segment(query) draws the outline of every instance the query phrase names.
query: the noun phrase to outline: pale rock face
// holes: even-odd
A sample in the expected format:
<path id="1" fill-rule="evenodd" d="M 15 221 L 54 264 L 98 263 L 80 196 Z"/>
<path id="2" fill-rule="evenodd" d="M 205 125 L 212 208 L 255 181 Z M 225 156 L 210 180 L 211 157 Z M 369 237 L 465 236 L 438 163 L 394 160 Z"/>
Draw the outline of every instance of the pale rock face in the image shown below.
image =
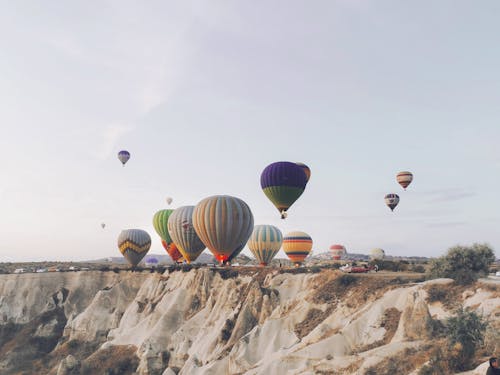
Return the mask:
<path id="1" fill-rule="evenodd" d="M 71 341 L 96 344 L 102 349 L 115 346 L 135 345 L 139 362 L 136 373 L 144 375 L 173 375 L 179 370 L 181 375 L 241 373 L 254 374 L 312 374 L 320 371 L 335 372 L 357 364 L 359 372 L 407 348 L 418 348 L 428 337 L 427 320 L 431 317 L 424 288 L 430 282 L 392 287 L 382 294 L 352 304 L 350 292 L 335 300 L 335 305 L 315 302 L 311 295 L 321 290 L 325 279 L 332 280 L 339 275 L 329 270 L 320 275 L 269 272 L 262 283 L 247 275 L 224 279 L 220 273 L 206 268 L 184 272 L 179 271 L 165 274 L 135 273 L 89 272 L 44 274 L 0 275 L 0 325 L 10 323 L 27 324 L 45 311 L 63 311 L 67 319 L 61 343 Z M 465 305 L 473 307 L 493 317 L 500 304 L 494 294 L 485 290 L 474 290 L 465 297 Z M 71 355 L 53 365 L 52 372 L 61 375 L 76 373 L 81 360 Z M 58 320 L 48 319 L 33 330 L 36 337 L 52 337 Z M 310 314 L 313 310 L 318 320 L 303 334 L 298 334 L 297 328 Z M 397 312 L 398 321 L 393 322 L 393 331 L 389 337 L 384 322 L 388 310 Z M 437 280 L 436 285 L 445 285 L 449 280 Z"/>

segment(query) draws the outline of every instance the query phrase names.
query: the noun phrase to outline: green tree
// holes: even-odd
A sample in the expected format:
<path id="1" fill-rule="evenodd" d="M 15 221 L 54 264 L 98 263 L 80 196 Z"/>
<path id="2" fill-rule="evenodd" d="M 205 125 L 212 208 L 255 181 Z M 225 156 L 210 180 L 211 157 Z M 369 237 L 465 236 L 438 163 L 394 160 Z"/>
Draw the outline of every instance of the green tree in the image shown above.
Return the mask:
<path id="1" fill-rule="evenodd" d="M 454 369 L 463 371 L 469 368 L 473 359 L 477 349 L 484 343 L 484 335 L 488 325 L 484 318 L 473 311 L 465 309 L 460 309 L 455 316 L 449 318 L 446 323 L 446 334 L 448 342 L 450 348 L 454 348 L 458 353 L 454 362 Z"/>
<path id="2" fill-rule="evenodd" d="M 430 267 L 430 276 L 433 278 L 445 277 L 454 279 L 458 283 L 464 285 L 470 284 L 474 282 L 479 278 L 487 274 L 489 270 L 489 265 L 495 260 L 495 256 L 491 247 L 486 244 L 478 244 L 476 243 L 471 246 L 457 246 L 450 248 L 445 256 L 432 260 Z"/>

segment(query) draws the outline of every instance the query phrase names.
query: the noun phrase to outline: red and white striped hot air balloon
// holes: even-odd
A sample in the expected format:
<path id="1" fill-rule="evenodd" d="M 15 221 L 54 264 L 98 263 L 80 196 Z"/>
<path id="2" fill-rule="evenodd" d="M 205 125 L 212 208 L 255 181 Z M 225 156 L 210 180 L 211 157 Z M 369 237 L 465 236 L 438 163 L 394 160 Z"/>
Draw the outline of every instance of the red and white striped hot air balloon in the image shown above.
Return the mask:
<path id="1" fill-rule="evenodd" d="M 411 172 L 407 171 L 401 171 L 403 172 L 399 172 L 396 177 L 398 183 L 406 190 L 406 189 L 412 181 L 413 179 L 413 175 Z"/>
<path id="2" fill-rule="evenodd" d="M 335 260 L 339 260 L 346 255 L 346 249 L 343 245 L 337 244 L 333 244 L 335 245 L 330 246 L 330 250 L 332 255 L 332 259 Z"/>

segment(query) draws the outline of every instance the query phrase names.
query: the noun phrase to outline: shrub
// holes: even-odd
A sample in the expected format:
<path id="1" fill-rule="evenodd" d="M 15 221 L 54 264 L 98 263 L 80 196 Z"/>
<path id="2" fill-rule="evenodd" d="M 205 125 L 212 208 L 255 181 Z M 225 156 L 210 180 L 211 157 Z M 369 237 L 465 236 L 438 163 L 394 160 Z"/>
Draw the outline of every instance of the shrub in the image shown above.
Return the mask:
<path id="1" fill-rule="evenodd" d="M 345 287 L 350 285 L 356 283 L 357 279 L 357 278 L 353 276 L 348 274 L 345 274 L 338 278 L 338 284 L 341 286 Z"/>
<path id="2" fill-rule="evenodd" d="M 467 370 L 471 364 L 477 349 L 484 341 L 484 334 L 488 324 L 483 318 L 475 312 L 463 308 L 458 310 L 456 315 L 449 318 L 446 322 L 446 334 L 449 347 L 453 349 L 457 354 L 452 366 L 454 370 L 461 371 Z"/>
<path id="3" fill-rule="evenodd" d="M 443 301 L 446 299 L 447 295 L 447 290 L 437 285 L 432 285 L 427 291 L 427 302 L 431 303 L 436 302 Z"/>
<path id="4" fill-rule="evenodd" d="M 462 246 L 457 246 L 450 248 L 445 256 L 431 260 L 429 276 L 435 278 L 445 277 L 454 279 L 458 284 L 467 285 L 475 282 L 478 278 L 488 274 L 489 266 L 495 259 L 493 251 L 487 244 L 474 244 L 470 247 Z"/>

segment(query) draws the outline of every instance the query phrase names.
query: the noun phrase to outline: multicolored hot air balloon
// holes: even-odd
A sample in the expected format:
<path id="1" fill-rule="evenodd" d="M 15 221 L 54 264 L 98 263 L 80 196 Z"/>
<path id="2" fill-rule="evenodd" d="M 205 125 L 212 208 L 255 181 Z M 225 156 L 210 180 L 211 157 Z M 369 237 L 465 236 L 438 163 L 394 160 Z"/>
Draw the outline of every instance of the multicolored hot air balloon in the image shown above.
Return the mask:
<path id="1" fill-rule="evenodd" d="M 371 260 L 382 260 L 385 256 L 385 252 L 383 249 L 379 248 L 374 248 L 376 249 L 371 250 L 370 255 Z"/>
<path id="2" fill-rule="evenodd" d="M 132 266 L 137 266 L 142 259 L 147 253 L 151 246 L 151 238 L 147 232 L 143 230 L 137 229 L 128 229 L 121 232 L 118 238 L 118 247 L 121 253 Z"/>
<path id="3" fill-rule="evenodd" d="M 297 162 L 296 164 L 301 167 L 306 175 L 307 181 L 308 183 L 311 175 L 311 173 L 310 169 L 306 164 L 299 162 Z"/>
<path id="4" fill-rule="evenodd" d="M 153 218 L 153 225 L 155 230 L 161 238 L 171 244 L 172 240 L 168 231 L 168 227 L 167 223 L 169 218 L 174 211 L 173 209 L 164 209 L 156 212 Z"/>
<path id="5" fill-rule="evenodd" d="M 168 197 L 166 199 L 167 204 L 170 205 L 172 203 L 173 199 L 174 198 Z"/>
<path id="6" fill-rule="evenodd" d="M 261 175 L 261 186 L 265 194 L 277 208 L 281 214 L 282 219 L 286 218 L 286 212 L 295 201 L 302 195 L 307 183 L 307 176 L 303 168 L 295 163 L 283 161 L 270 164 L 265 168 Z"/>
<path id="7" fill-rule="evenodd" d="M 311 237 L 307 233 L 299 231 L 294 231 L 285 235 L 283 239 L 283 249 L 291 261 L 297 265 L 300 265 L 309 254 L 312 248 L 313 242 Z"/>
<path id="8" fill-rule="evenodd" d="M 118 158 L 123 165 L 124 166 L 130 158 L 130 153 L 128 151 L 124 150 L 118 152 Z"/>
<path id="9" fill-rule="evenodd" d="M 256 225 L 248 241 L 248 247 L 259 262 L 261 266 L 268 265 L 278 252 L 281 247 L 283 240 L 282 232 L 277 227 L 270 225 Z"/>
<path id="10" fill-rule="evenodd" d="M 202 252 L 205 249 L 205 245 L 198 236 L 193 226 L 193 216 L 194 206 L 183 206 L 176 209 L 170 216 L 167 224 L 169 233 L 176 246 L 183 256 L 187 263 L 194 261 Z"/>
<path id="11" fill-rule="evenodd" d="M 339 260 L 346 255 L 346 249 L 343 245 L 337 244 L 333 244 L 335 245 L 330 246 L 330 250 L 332 255 L 332 259 L 335 260 Z"/>
<path id="12" fill-rule="evenodd" d="M 413 179 L 413 175 L 411 172 L 407 171 L 401 171 L 403 172 L 399 172 L 396 177 L 398 183 L 406 190 L 406 189 L 412 181 Z"/>
<path id="13" fill-rule="evenodd" d="M 398 205 L 399 201 L 400 200 L 398 195 L 393 193 L 385 195 L 384 199 L 387 206 L 393 211 L 396 206 Z"/>
<path id="14" fill-rule="evenodd" d="M 225 263 L 236 257 L 244 247 L 252 232 L 254 222 L 252 213 L 248 205 L 242 200 L 235 197 L 224 195 L 216 195 L 204 199 L 197 204 L 193 212 L 193 226 L 200 239 L 213 254 L 220 263 Z"/>
<path id="15" fill-rule="evenodd" d="M 175 263 L 180 263 L 184 262 L 184 258 L 173 241 L 169 244 L 164 240 L 162 238 L 161 242 L 164 248 Z"/>

